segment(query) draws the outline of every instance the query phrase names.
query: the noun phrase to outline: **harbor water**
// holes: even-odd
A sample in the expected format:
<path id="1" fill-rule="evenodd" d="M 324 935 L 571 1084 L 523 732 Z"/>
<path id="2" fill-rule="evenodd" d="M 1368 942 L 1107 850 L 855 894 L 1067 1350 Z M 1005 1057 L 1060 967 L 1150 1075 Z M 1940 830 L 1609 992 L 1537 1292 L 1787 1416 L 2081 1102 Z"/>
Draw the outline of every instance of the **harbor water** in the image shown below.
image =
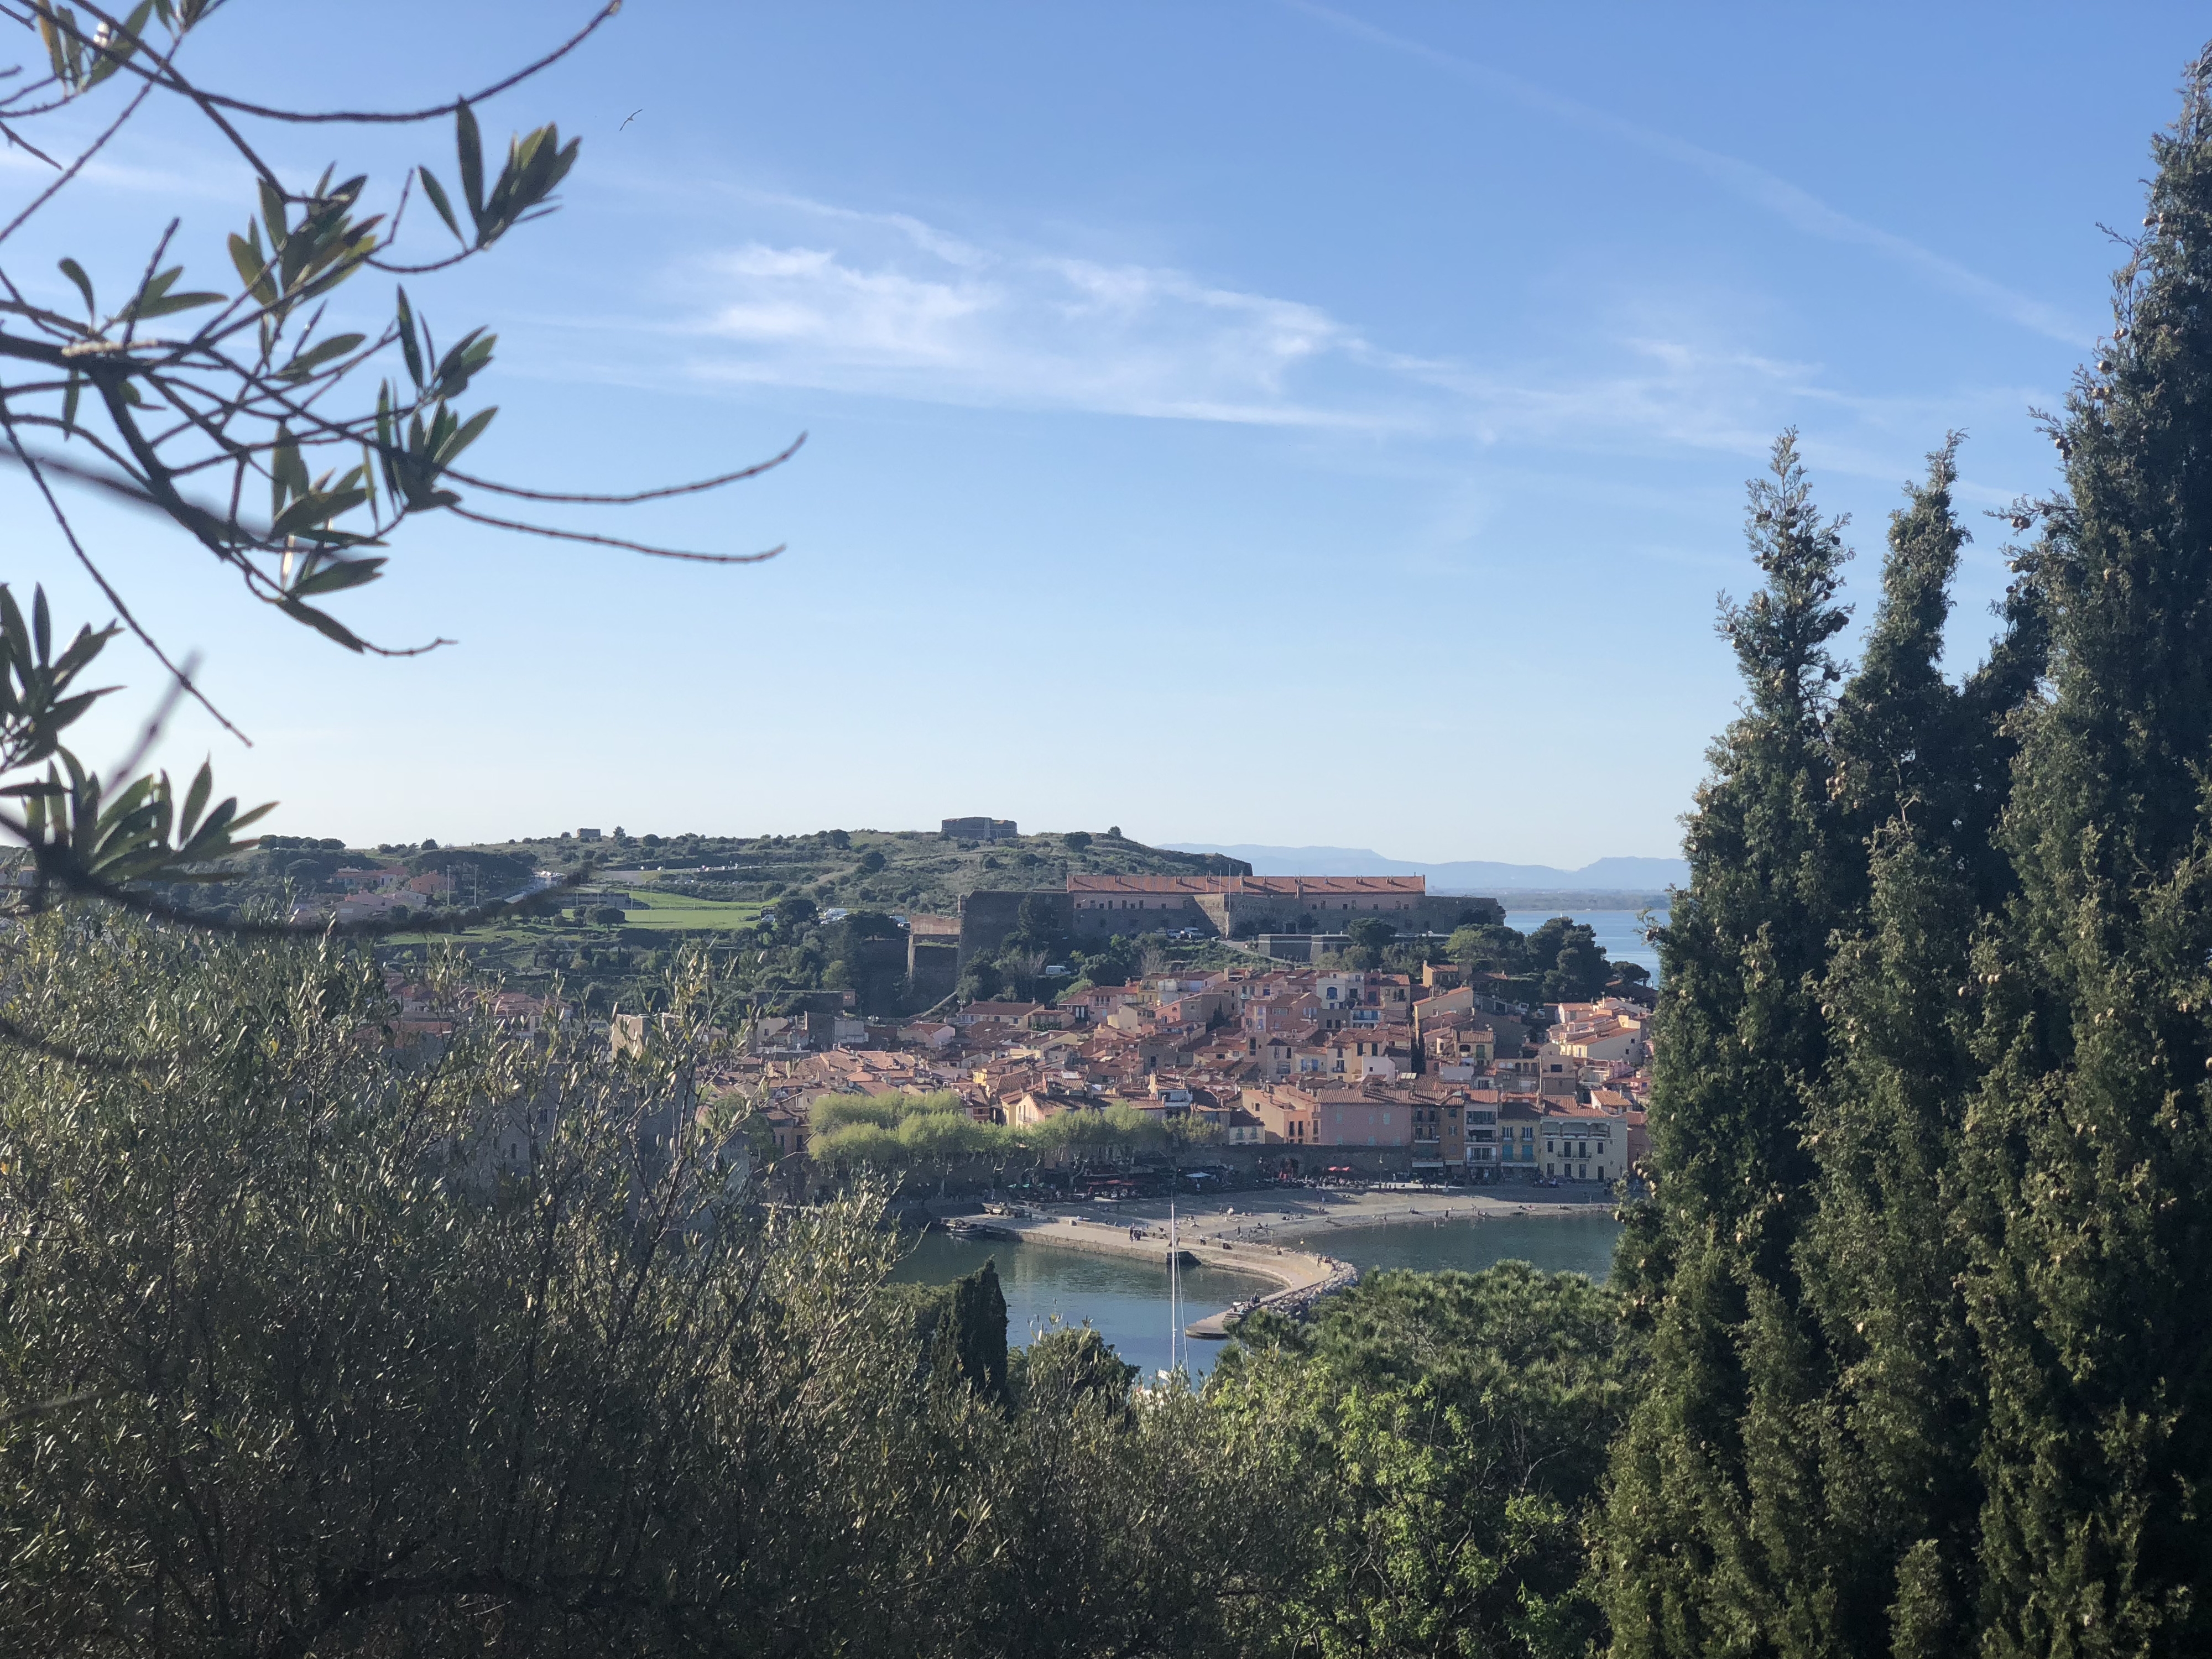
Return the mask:
<path id="1" fill-rule="evenodd" d="M 1167 1271 L 1135 1260 L 1042 1245 L 965 1240 L 933 1230 L 919 1236 L 911 1252 L 892 1276 L 895 1281 L 942 1285 L 994 1261 L 1007 1304 L 1009 1343 L 1021 1346 L 1054 1326 L 1090 1325 L 1146 1378 L 1170 1365 L 1169 1283 Z M 1183 1323 L 1219 1313 L 1235 1301 L 1266 1294 L 1277 1287 L 1273 1282 L 1207 1267 L 1191 1267 L 1182 1272 Z M 1176 1358 L 1198 1377 L 1211 1366 L 1220 1343 L 1176 1339 Z"/>
<path id="2" fill-rule="evenodd" d="M 945 1283 L 994 1260 L 1008 1306 L 1009 1342 L 1021 1346 L 1054 1325 L 1091 1325 L 1146 1377 L 1170 1365 L 1169 1285 L 1166 1271 L 1138 1261 L 1042 1245 L 967 1241 L 933 1231 L 920 1236 L 893 1279 L 905 1282 Z M 1577 1272 L 1603 1280 L 1619 1226 L 1607 1213 L 1499 1215 L 1358 1227 L 1286 1229 L 1273 1238 L 1346 1260 L 1365 1272 L 1392 1268 L 1477 1270 L 1513 1258 L 1547 1270 Z M 1276 1287 L 1271 1283 L 1207 1267 L 1184 1270 L 1182 1322 L 1188 1323 Z M 1218 1342 L 1194 1340 L 1177 1344 L 1176 1355 L 1195 1377 L 1204 1376 L 1222 1348 Z"/>

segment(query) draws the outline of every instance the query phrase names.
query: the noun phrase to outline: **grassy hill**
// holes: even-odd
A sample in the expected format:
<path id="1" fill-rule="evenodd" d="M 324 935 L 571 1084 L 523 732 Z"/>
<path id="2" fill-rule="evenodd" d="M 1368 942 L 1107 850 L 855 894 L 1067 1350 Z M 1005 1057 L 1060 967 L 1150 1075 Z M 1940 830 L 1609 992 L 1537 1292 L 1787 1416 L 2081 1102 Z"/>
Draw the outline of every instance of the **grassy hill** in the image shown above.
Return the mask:
<path id="1" fill-rule="evenodd" d="M 951 914 L 971 890 L 1060 888 L 1070 872 L 1148 874 L 1248 873 L 1249 867 L 1232 859 L 1152 848 L 1113 833 L 1046 832 L 992 843 L 954 841 L 931 831 L 827 830 L 806 836 L 745 838 L 650 836 L 593 844 L 539 841 L 486 846 L 481 852 L 535 858 L 542 867 L 568 870 L 589 855 L 605 866 L 647 871 L 658 886 L 758 904 L 800 892 L 824 907 L 880 909 L 900 914 Z"/>
<path id="2" fill-rule="evenodd" d="M 860 957 L 850 927 L 835 924 L 798 931 L 776 927 L 763 913 L 787 895 L 804 895 L 823 909 L 949 915 L 971 890 L 1061 887 L 1070 871 L 1142 874 L 1242 873 L 1247 868 L 1231 858 L 1154 848 L 1113 833 L 1042 833 L 986 845 L 930 833 L 859 830 L 790 836 L 623 836 L 588 843 L 554 836 L 457 847 L 428 842 L 348 848 L 332 839 L 277 835 L 234 863 L 239 879 L 219 886 L 173 888 L 172 899 L 234 914 L 285 915 L 295 903 L 328 898 L 343 890 L 337 870 L 400 865 L 412 875 L 451 877 L 457 903 L 491 900 L 517 890 L 538 869 L 570 874 L 590 861 L 599 872 L 549 915 L 515 917 L 441 940 L 520 989 L 543 988 L 556 980 L 593 1012 L 656 1006 L 661 981 L 677 951 L 695 942 L 722 953 L 738 989 L 763 999 L 854 982 L 848 959 Z M 404 962 L 434 946 L 428 936 L 399 934 L 380 943 L 380 956 Z"/>

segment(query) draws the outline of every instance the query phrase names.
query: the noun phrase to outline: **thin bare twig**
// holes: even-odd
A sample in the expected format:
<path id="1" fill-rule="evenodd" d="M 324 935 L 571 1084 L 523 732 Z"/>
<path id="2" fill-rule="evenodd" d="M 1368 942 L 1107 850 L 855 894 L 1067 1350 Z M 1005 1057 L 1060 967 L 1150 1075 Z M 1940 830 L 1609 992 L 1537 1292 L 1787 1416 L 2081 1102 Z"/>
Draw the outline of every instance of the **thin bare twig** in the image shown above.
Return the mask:
<path id="1" fill-rule="evenodd" d="M 130 304 L 132 313 L 126 322 L 121 343 L 122 349 L 127 353 L 133 346 L 139 317 L 137 307 L 137 296 L 144 295 L 158 271 L 161 260 L 180 224 L 180 218 L 173 217 L 164 230 L 147 263 L 144 273 Z"/>
<path id="2" fill-rule="evenodd" d="M 111 778 L 130 780 L 156 744 L 184 691 L 183 685 L 172 680 L 128 754 L 106 775 Z M 187 676 L 195 673 L 199 663 L 196 654 L 186 656 L 183 670 Z"/>
<path id="3" fill-rule="evenodd" d="M 100 472 L 52 454 L 0 454 L 0 461 L 13 460 L 18 465 L 34 465 L 76 482 L 100 489 L 131 503 L 168 514 L 125 471 L 119 476 Z M 97 435 L 80 430 L 72 434 L 95 446 L 120 468 L 125 465 Z M 54 417 L 24 414 L 11 416 L 21 424 L 59 427 L 61 422 Z M 10 389 L 20 396 L 23 388 Z M 211 513 L 208 516 L 219 520 L 221 515 Z"/>
<path id="4" fill-rule="evenodd" d="M 4 428 L 16 461 L 28 472 L 74 554 L 117 611 L 129 629 L 174 679 L 226 730 L 249 747 L 252 741 L 222 712 L 177 665 L 135 617 L 125 601 L 84 549 L 68 517 L 55 497 L 42 470 L 26 451 L 4 400 L 0 400 L 0 428 Z"/>
<path id="5" fill-rule="evenodd" d="M 441 258 L 421 264 L 402 264 L 389 262 L 372 254 L 364 263 L 386 274 L 402 275 L 421 275 L 435 273 L 460 264 L 485 250 L 477 246 L 468 246 Z"/>
<path id="6" fill-rule="evenodd" d="M 131 118 L 154 89 L 150 82 L 141 88 L 113 120 L 83 152 L 0 230 L 0 243 L 4 241 L 74 179 L 80 171 L 103 149 Z"/>
<path id="7" fill-rule="evenodd" d="M 581 30 L 545 56 L 474 94 L 440 105 L 407 112 L 300 112 L 258 105 L 222 94 L 204 93 L 183 82 L 164 58 L 161 64 L 167 81 L 204 107 L 210 105 L 259 118 L 304 125 L 414 125 L 453 113 L 464 104 L 480 104 L 538 74 L 574 51 L 621 10 L 622 0 L 610 0 Z M 94 5 L 80 1 L 88 15 L 108 25 L 117 39 L 136 41 L 118 20 Z M 121 67 L 143 75 L 149 73 L 128 60 Z"/>
<path id="8" fill-rule="evenodd" d="M 511 497 L 550 503 L 608 505 L 628 505 L 712 489 L 764 474 L 793 458 L 808 439 L 804 432 L 783 451 L 769 459 L 738 471 L 694 483 L 626 494 L 604 495 L 547 492 L 501 484 L 449 467 L 444 475 L 475 487 Z"/>
<path id="9" fill-rule="evenodd" d="M 9 144 L 23 150 L 58 170 L 63 165 L 42 150 L 23 139 L 3 122 L 0 122 L 0 137 L 4 137 Z"/>
<path id="10" fill-rule="evenodd" d="M 477 523 L 559 540 L 610 546 L 655 557 L 721 565 L 752 564 L 772 559 L 786 550 L 785 544 L 759 553 L 745 555 L 720 555 L 665 549 L 621 538 L 557 529 L 482 514 L 453 503 L 445 509 L 459 517 Z"/>

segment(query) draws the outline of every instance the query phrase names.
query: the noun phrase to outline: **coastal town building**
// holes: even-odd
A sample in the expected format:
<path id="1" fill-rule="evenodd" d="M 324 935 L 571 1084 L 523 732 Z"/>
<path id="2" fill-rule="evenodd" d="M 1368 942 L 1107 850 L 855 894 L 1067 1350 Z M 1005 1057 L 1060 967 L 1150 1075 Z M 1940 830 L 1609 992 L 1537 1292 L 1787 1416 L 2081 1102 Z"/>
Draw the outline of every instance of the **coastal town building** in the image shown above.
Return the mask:
<path id="1" fill-rule="evenodd" d="M 1541 1119 L 1546 1174 L 1572 1180 L 1605 1182 L 1622 1177 L 1626 1158 L 1626 1125 L 1595 1106 L 1562 1103 L 1547 1108 Z"/>
<path id="2" fill-rule="evenodd" d="M 1070 1111 L 1105 1114 L 1119 1105 L 1161 1123 L 1185 1123 L 1189 1146 L 1262 1171 L 1401 1173 L 1467 1182 L 1611 1186 L 1649 1151 L 1643 1111 L 1651 1045 L 1648 1008 L 1618 1000 L 1531 1008 L 1508 1004 L 1447 963 L 1408 974 L 1249 958 L 1245 966 L 1157 973 L 1120 985 L 1079 985 L 1055 1001 L 979 1001 L 927 1021 L 864 1023 L 846 1008 L 830 1018 L 758 1023 L 751 1047 L 771 1108 L 763 1121 L 783 1157 L 802 1152 L 810 1103 L 823 1092 L 957 1091 L 977 1120 L 1030 1131 Z M 1245 896 L 1230 886 L 1261 878 L 1141 878 L 1142 882 L 1201 883 L 1198 894 L 1176 887 L 1089 888 L 1066 896 L 1161 903 Z M 1351 888 L 1351 898 L 1429 901 L 1429 895 L 1389 885 Z M 1052 1156 L 1082 1162 L 1084 1136 Z"/>

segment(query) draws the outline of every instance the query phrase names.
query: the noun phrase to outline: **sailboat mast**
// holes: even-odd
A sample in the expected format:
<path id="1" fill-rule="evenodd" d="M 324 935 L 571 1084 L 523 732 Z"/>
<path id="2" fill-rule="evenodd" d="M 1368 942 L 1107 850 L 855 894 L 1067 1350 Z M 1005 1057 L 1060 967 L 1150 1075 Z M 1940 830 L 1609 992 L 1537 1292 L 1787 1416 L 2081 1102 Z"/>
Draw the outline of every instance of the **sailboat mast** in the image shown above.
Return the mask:
<path id="1" fill-rule="evenodd" d="M 1178 1368 L 1177 1343 L 1180 1329 L 1179 1240 L 1174 1197 L 1170 1196 L 1170 1369 L 1171 1372 Z"/>

